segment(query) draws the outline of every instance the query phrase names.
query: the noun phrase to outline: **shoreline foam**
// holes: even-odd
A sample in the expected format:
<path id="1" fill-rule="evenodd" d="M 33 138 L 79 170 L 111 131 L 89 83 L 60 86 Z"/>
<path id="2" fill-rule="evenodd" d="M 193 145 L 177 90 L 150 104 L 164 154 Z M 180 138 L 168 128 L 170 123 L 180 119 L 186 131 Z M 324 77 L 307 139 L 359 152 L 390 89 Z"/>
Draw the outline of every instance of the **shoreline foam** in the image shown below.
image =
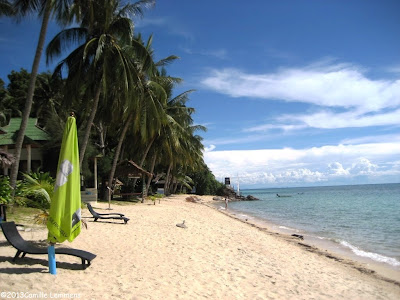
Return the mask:
<path id="1" fill-rule="evenodd" d="M 214 201 L 208 206 L 229 216 L 242 222 L 247 223 L 262 230 L 266 230 L 281 236 L 286 239 L 298 241 L 301 246 L 305 247 L 310 251 L 327 256 L 329 258 L 346 263 L 363 272 L 373 274 L 378 278 L 395 284 L 400 286 L 400 270 L 398 266 L 386 262 L 387 258 L 396 262 L 398 261 L 393 258 L 384 256 L 374 253 L 366 252 L 344 241 L 337 243 L 327 238 L 318 239 L 317 237 L 295 228 L 289 228 L 252 215 L 247 215 L 239 210 L 231 209 L 226 210 L 221 206 L 219 207 L 218 201 Z M 292 234 L 299 234 L 303 236 L 305 240 L 299 241 L 296 237 L 292 237 Z M 373 259 L 370 255 L 375 255 L 380 257 L 381 261 Z"/>

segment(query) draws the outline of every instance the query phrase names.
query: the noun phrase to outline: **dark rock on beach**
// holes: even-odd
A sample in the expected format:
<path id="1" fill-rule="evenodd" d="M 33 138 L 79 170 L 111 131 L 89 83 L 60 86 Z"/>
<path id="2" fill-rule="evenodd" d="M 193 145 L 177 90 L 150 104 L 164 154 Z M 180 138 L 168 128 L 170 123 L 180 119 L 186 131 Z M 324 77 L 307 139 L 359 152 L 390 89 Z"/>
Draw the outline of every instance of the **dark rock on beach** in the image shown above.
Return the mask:
<path id="1" fill-rule="evenodd" d="M 250 201 L 259 200 L 259 199 L 251 195 L 248 195 L 245 199 L 245 200 Z"/>
<path id="2" fill-rule="evenodd" d="M 251 195 L 249 195 L 245 197 L 237 194 L 235 190 L 233 188 L 229 187 L 225 187 L 223 191 L 224 195 L 223 197 L 225 197 L 229 198 L 230 201 L 250 201 L 259 200 L 259 199 Z"/>
<path id="3" fill-rule="evenodd" d="M 301 235 L 297 234 L 292 234 L 292 236 L 300 239 L 302 240 L 305 238 Z"/>

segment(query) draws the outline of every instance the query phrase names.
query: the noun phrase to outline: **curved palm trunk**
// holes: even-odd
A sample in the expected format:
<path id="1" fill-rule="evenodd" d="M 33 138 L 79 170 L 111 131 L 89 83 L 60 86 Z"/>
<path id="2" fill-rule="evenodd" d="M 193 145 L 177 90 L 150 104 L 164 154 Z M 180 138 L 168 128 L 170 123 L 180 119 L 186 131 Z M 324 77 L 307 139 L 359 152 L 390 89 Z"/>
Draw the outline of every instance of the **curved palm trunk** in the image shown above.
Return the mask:
<path id="1" fill-rule="evenodd" d="M 173 188 L 173 192 L 175 195 L 178 187 L 178 182 L 176 179 L 176 182 L 172 185 L 174 186 Z"/>
<path id="2" fill-rule="evenodd" d="M 155 136 L 150 142 L 147 147 L 140 162 L 139 166 L 142 167 L 143 167 L 144 162 L 153 143 L 155 139 Z M 136 177 L 133 182 L 133 186 L 135 186 L 138 179 Z"/>
<path id="3" fill-rule="evenodd" d="M 166 176 L 164 187 L 164 193 L 167 197 L 169 194 L 169 181 L 170 173 L 172 169 L 172 162 L 170 162 Z"/>
<path id="4" fill-rule="evenodd" d="M 145 151 L 141 161 L 140 162 L 140 167 L 142 167 L 147 156 L 149 151 L 150 150 L 152 145 L 155 140 L 156 136 L 155 138 L 154 136 L 148 145 Z"/>
<path id="5" fill-rule="evenodd" d="M 110 209 L 111 195 L 111 190 L 112 184 L 114 177 L 117 164 L 120 154 L 123 142 L 130 124 L 133 118 L 133 113 L 131 113 L 128 118 L 121 134 L 119 140 L 115 153 L 111 170 L 110 171 L 109 179 L 108 184 L 109 189 L 108 190 L 108 195 L 109 207 Z"/>
<path id="6" fill-rule="evenodd" d="M 99 136 L 99 142 L 101 142 L 97 145 L 100 147 L 102 155 L 104 156 L 105 154 L 105 143 L 107 131 L 107 128 L 104 126 L 102 121 L 100 121 L 98 126 L 96 126 Z"/>
<path id="7" fill-rule="evenodd" d="M 46 1 L 39 38 L 33 63 L 32 68 L 27 97 L 22 118 L 20 127 L 16 141 L 15 148 L 15 162 L 11 170 L 10 179 L 10 184 L 13 189 L 12 195 L 15 196 L 15 189 L 19 168 L 19 163 L 21 155 L 23 141 L 32 105 L 37 75 L 40 61 L 46 36 L 49 21 L 51 13 L 51 1 Z"/>
<path id="8" fill-rule="evenodd" d="M 89 139 L 92 125 L 96 114 L 99 101 L 101 92 L 101 79 L 97 88 L 91 113 L 89 117 L 83 141 L 82 142 L 80 149 L 79 158 L 79 162 L 81 168 L 84 157 L 86 149 Z"/>
<path id="9" fill-rule="evenodd" d="M 157 159 L 157 155 L 156 153 L 153 157 L 150 173 L 152 173 L 153 175 L 156 159 Z M 153 176 L 149 176 L 148 181 L 146 187 L 146 195 L 148 195 L 149 189 Z M 142 199 L 142 204 L 144 201 L 144 199 Z"/>

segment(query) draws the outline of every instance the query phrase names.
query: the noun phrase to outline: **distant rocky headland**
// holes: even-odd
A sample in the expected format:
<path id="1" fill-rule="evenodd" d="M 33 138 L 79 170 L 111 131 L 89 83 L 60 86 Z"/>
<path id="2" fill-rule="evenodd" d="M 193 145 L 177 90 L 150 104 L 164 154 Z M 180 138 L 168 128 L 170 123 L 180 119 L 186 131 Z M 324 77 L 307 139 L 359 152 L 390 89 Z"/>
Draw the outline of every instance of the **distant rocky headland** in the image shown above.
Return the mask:
<path id="1" fill-rule="evenodd" d="M 230 201 L 252 201 L 259 200 L 259 199 L 251 195 L 246 196 L 238 195 L 237 193 L 232 187 L 226 186 L 223 191 L 223 196 L 219 196 L 213 197 L 213 200 L 220 201 L 224 200 L 224 198 L 229 198 Z"/>

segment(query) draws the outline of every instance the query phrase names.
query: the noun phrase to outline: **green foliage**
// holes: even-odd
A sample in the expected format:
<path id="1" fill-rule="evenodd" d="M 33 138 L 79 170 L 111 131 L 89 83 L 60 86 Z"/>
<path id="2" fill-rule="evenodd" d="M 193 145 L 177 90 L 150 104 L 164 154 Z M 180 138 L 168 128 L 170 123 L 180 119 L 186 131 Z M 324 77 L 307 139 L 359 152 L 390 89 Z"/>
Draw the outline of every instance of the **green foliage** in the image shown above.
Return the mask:
<path id="1" fill-rule="evenodd" d="M 133 23 L 131 19 L 132 15 L 141 16 L 144 8 L 155 2 L 151 0 L 143 0 L 125 5 L 123 1 L 100 1 L 74 2 L 70 11 L 77 14 L 65 20 L 66 24 L 73 19 L 78 28 L 68 28 L 59 33 L 48 46 L 47 55 L 50 60 L 58 57 L 71 46 L 76 48 L 63 60 L 59 62 L 52 77 L 49 73 L 38 74 L 30 116 L 38 118 L 39 124 L 51 136 L 51 140 L 42 147 L 45 158 L 42 168 L 55 176 L 61 142 L 65 121 L 71 111 L 75 111 L 78 128 L 79 145 L 85 154 L 80 168 L 88 187 L 93 183 L 93 157 L 101 153 L 103 157 L 99 159 L 97 173 L 102 186 L 115 170 L 112 158 L 116 157 L 115 161 L 129 159 L 148 169 L 156 175 L 167 174 L 165 192 L 179 192 L 183 187 L 189 190 L 194 186 L 199 194 L 217 194 L 222 185 L 218 183 L 203 162 L 203 151 L 202 138 L 196 133 L 206 128 L 193 123 L 194 108 L 187 106 L 192 89 L 175 96 L 174 88 L 182 79 L 167 75 L 165 67 L 179 57 L 172 55 L 158 62 L 154 61 L 154 51 L 152 47 L 152 36 L 146 43 L 142 41 L 140 35 L 133 39 Z M 10 117 L 20 116 L 25 104 L 30 75 L 25 69 L 13 72 L 8 76 L 10 84 L 5 88 L 4 83 L 0 78 L 0 124 L 6 124 Z M 53 189 L 51 180 L 30 174 L 25 176 L 24 180 L 17 192 L 19 196 L 13 199 L 18 203 L 43 208 L 48 207 Z M 57 10 L 71 7 L 57 5 L 52 8 L 55 18 L 59 19 L 61 15 Z M 51 2 L 43 0 L 36 8 L 46 14 L 44 5 Z M 134 190 L 133 184 L 127 182 L 123 189 L 129 192 Z M 68 73 L 68 78 L 64 81 L 62 76 Z M 93 123 L 97 130 L 93 130 L 89 133 Z M 20 13 L 25 12 L 23 7 L 19 7 Z M 141 187 L 139 180 L 136 187 Z M 20 5 L 25 1 L 17 1 Z"/>
<path id="2" fill-rule="evenodd" d="M 0 204 L 6 204 L 11 202 L 11 193 L 12 189 L 10 185 L 9 184 L 9 178 L 6 176 L 2 176 L 1 174 L 0 179 Z"/>
<path id="3" fill-rule="evenodd" d="M 160 204 L 160 200 L 165 196 L 161 194 L 157 194 L 157 193 L 154 195 L 148 196 L 148 200 L 149 198 L 152 202 L 153 200 L 154 205 L 156 204 L 156 200 L 158 199 Z"/>
<path id="4" fill-rule="evenodd" d="M 50 118 L 52 114 L 56 111 L 60 111 L 63 98 L 63 91 L 64 83 L 61 79 L 57 77 L 53 77 L 49 72 L 38 74 L 36 84 L 32 108 L 31 115 L 37 117 L 39 121 L 40 126 L 44 127 L 46 124 L 46 120 Z"/>
<path id="5" fill-rule="evenodd" d="M 3 80 L 0 77 L 0 110 L 4 109 L 5 107 L 4 108 L 4 103 L 7 93 L 8 93 L 4 85 L 5 84 Z"/>
<path id="6" fill-rule="evenodd" d="M 8 108 L 12 110 L 12 117 L 19 117 L 24 109 L 29 83 L 30 78 L 30 74 L 26 69 L 21 68 L 19 72 L 13 70 L 8 76 L 9 81 L 8 88 L 7 86 L 9 96 L 6 100 L 5 104 Z"/>
<path id="7" fill-rule="evenodd" d="M 203 167 L 197 171 L 196 171 L 189 176 L 193 179 L 194 185 L 196 189 L 196 194 L 201 195 L 220 195 L 223 189 L 224 185 L 216 180 L 214 176 L 211 171 L 210 171 L 206 165 L 203 165 Z"/>
<path id="8" fill-rule="evenodd" d="M 7 176 L 0 175 L 0 203 L 3 204 L 7 204 L 16 203 L 16 204 L 21 206 L 25 206 L 25 197 L 23 196 L 22 187 L 22 182 L 20 181 L 17 182 L 15 195 L 13 200 L 11 194 L 12 196 L 12 188 L 9 183 L 9 177 Z"/>
<path id="9" fill-rule="evenodd" d="M 23 174 L 24 178 L 21 189 L 22 193 L 26 199 L 25 202 L 28 207 L 31 207 L 43 209 L 48 209 L 53 195 L 54 187 L 55 180 L 51 177 L 49 173 L 35 173 L 33 172 L 29 174 Z"/>

